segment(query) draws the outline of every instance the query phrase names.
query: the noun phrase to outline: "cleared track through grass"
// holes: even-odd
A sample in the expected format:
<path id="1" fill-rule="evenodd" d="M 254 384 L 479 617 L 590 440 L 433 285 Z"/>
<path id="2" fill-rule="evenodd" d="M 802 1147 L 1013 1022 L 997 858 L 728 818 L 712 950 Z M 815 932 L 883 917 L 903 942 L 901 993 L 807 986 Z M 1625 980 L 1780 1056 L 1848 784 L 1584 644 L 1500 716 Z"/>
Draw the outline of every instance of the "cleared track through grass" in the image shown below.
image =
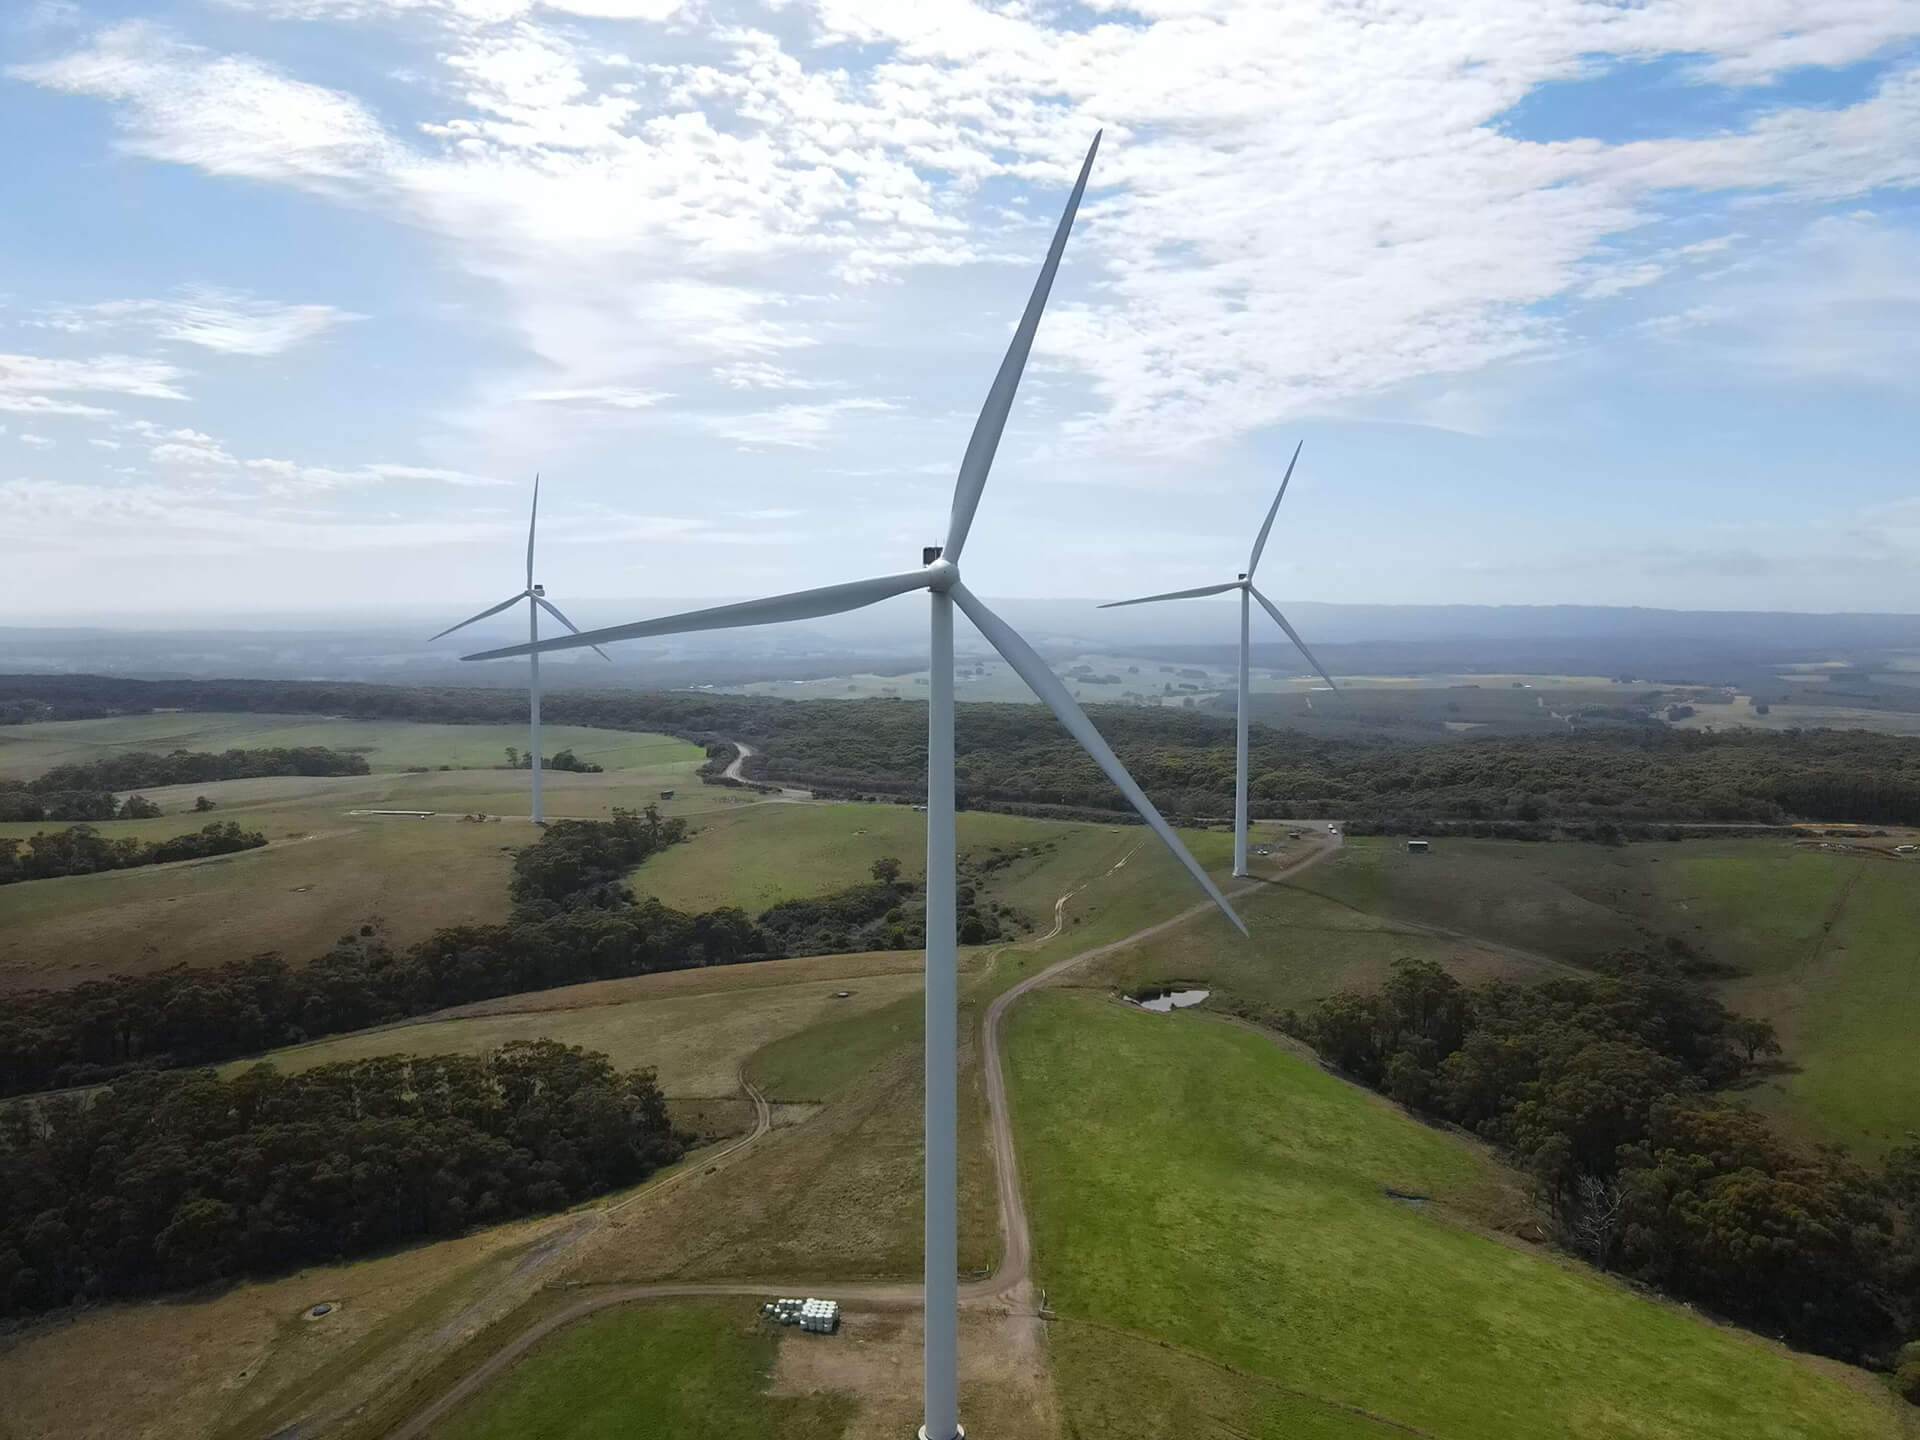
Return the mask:
<path id="1" fill-rule="evenodd" d="M 1211 901 L 1202 900 L 1173 916 L 1116 940 L 1072 954 L 1008 988 L 990 1003 L 983 1024 L 984 1059 L 1004 1249 L 1001 1263 L 989 1277 L 959 1286 L 960 1302 L 974 1305 L 1011 1296 L 1025 1308 L 1033 1308 L 1027 1285 L 1032 1253 L 1030 1226 L 1020 1188 L 999 1038 L 1006 1013 L 1016 1000 L 1088 961 L 1176 928 L 1212 911 Z M 785 1284 L 763 1280 L 750 1283 L 722 1281 L 613 1286 L 587 1296 L 524 1331 L 391 1433 L 388 1440 L 418 1440 L 549 1336 L 573 1322 L 611 1306 L 647 1301 L 793 1293 L 819 1288 L 818 1280 Z M 842 1302 L 877 1308 L 916 1308 L 922 1303 L 923 1290 L 917 1282 L 835 1285 Z M 1231 898 L 1247 895 L 1325 860 L 1340 847 L 1337 835 L 1306 856 L 1270 874 L 1226 891 Z M 1065 907 L 1084 884 L 1057 898 L 1051 930 L 1003 949 L 1037 948 L 1057 938 L 1065 926 Z M 766 1133 L 767 1111 L 765 1099 L 749 1085 L 756 1102 L 756 1132 L 721 1153 L 730 1154 Z M 686 1169 L 598 1214 L 602 1217 L 691 1173 Z M 1109 874 L 1127 865 L 1137 847 L 1111 867 Z"/>

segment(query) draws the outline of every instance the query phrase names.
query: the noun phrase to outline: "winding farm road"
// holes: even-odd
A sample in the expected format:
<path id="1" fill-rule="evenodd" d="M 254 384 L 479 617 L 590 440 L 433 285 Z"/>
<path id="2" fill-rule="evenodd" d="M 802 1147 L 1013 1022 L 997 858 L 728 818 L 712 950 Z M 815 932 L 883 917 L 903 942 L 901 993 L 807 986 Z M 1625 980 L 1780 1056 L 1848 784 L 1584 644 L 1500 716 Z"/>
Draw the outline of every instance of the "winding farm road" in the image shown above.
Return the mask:
<path id="1" fill-rule="evenodd" d="M 1018 999 L 1083 964 L 1184 925 L 1214 909 L 1210 901 L 1202 900 L 1173 916 L 1114 941 L 1072 954 L 1009 987 L 990 1002 L 982 1026 L 982 1044 L 1004 1250 L 1001 1263 L 991 1276 L 958 1286 L 961 1303 L 975 1304 L 1016 1294 L 1030 1305 L 1032 1297 L 1024 1295 L 1031 1264 L 1031 1236 L 1019 1180 L 1001 1047 L 1001 1032 L 1007 1012 Z M 817 1280 L 786 1283 L 776 1281 L 655 1283 L 605 1287 L 527 1329 L 390 1434 L 387 1440 L 417 1440 L 468 1398 L 482 1390 L 550 1334 L 588 1315 L 611 1306 L 650 1300 L 806 1293 L 821 1286 Z M 924 1292 L 919 1282 L 834 1284 L 833 1291 L 840 1300 L 875 1307 L 918 1307 Z M 1336 834 L 1316 845 L 1313 852 L 1269 874 L 1227 889 L 1230 899 L 1251 894 L 1322 862 L 1338 851 L 1343 838 Z M 741 1076 L 756 1105 L 755 1131 L 707 1159 L 708 1165 L 759 1140 L 770 1129 L 770 1110 L 764 1096 Z M 1057 938 L 1065 926 L 1065 907 L 1084 885 L 1057 897 L 1052 929 L 1006 949 L 1035 948 Z M 684 1169 L 598 1213 L 603 1217 L 705 1170 L 705 1165 Z M 1137 847 L 1108 870 L 1109 874 L 1128 864 Z M 740 745 L 742 753 L 728 769 L 730 775 L 751 751 Z"/>

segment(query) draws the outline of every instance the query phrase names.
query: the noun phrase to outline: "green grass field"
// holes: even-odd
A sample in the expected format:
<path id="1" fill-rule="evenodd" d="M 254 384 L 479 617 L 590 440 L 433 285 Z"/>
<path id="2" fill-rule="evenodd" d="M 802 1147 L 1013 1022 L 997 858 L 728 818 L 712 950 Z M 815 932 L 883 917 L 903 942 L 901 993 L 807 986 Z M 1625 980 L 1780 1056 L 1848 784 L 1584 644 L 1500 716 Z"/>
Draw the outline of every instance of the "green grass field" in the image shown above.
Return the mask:
<path id="1" fill-rule="evenodd" d="M 1920 933 L 1920 865 L 1874 856 L 1781 847 L 1751 853 L 1719 848 L 1678 856 L 1661 876 L 1662 895 L 1675 912 L 1691 916 L 1716 953 L 1747 972 L 1722 988 L 1731 1007 L 1771 1019 L 1780 1032 L 1789 1068 L 1745 1093 L 1754 1104 L 1806 1139 L 1841 1142 L 1870 1158 L 1898 1144 L 1920 1142 L 1920 1064 L 1910 1039 L 1920 1021 L 1920 982 L 1916 976 L 1914 936 Z"/>
<path id="2" fill-rule="evenodd" d="M 849 1398 L 835 1395 L 769 1396 L 767 1390 L 779 1344 L 778 1330 L 758 1322 L 742 1302 L 722 1302 L 621 1307 L 589 1317 L 550 1336 L 522 1364 L 448 1418 L 435 1435 L 474 1440 L 594 1440 L 617 1435 L 625 1440 L 673 1440 L 694 1435 L 718 1440 L 762 1440 L 773 1435 L 802 1435 L 830 1440 L 843 1434 L 854 1407 Z"/>
<path id="3" fill-rule="evenodd" d="M 724 1097 L 740 1094 L 738 1072 L 745 1059 L 782 1037 L 817 1026 L 848 1023 L 906 996 L 918 997 L 921 987 L 920 956 L 903 954 L 880 957 L 825 957 L 807 970 L 841 972 L 814 979 L 799 978 L 794 967 L 785 964 L 757 985 L 740 984 L 759 966 L 690 971 L 534 993 L 485 1004 L 443 1019 L 360 1032 L 276 1052 L 265 1057 L 285 1072 L 387 1054 L 485 1053 L 514 1040 L 547 1038 L 607 1054 L 618 1067 L 652 1066 L 666 1095 L 676 1098 Z M 894 964 L 895 973 L 870 973 L 874 962 Z M 224 1068 L 230 1073 L 256 1062 L 245 1061 Z M 781 1093 L 781 1098 L 815 1098 Z"/>
<path id="4" fill-rule="evenodd" d="M 161 752 L 319 746 L 365 756 L 375 771 L 399 771 L 411 766 L 491 767 L 505 764 L 506 747 L 527 750 L 526 724 L 464 725 L 292 715 L 173 712 L 92 720 L 49 722 L 0 728 L 0 777 L 29 779 L 58 764 L 80 763 L 138 749 Z M 565 725 L 546 725 L 542 732 L 542 750 L 549 755 L 570 747 L 580 759 L 611 769 L 646 769 L 705 761 L 699 748 L 667 736 Z"/>
<path id="5" fill-rule="evenodd" d="M 1920 865 L 1878 853 L 1835 851 L 1783 837 L 1601 845 L 1440 839 L 1428 855 L 1409 855 L 1398 840 L 1351 840 L 1338 859 L 1301 877 L 1300 888 L 1377 916 L 1437 926 L 1583 965 L 1623 948 L 1662 947 L 1670 937 L 1738 973 L 1717 988 L 1731 1009 L 1773 1020 L 1785 1045 L 1787 1068 L 1741 1093 L 1804 1140 L 1844 1143 L 1868 1157 L 1920 1136 L 1920 1060 L 1908 1039 L 1920 1024 L 1920 1004 L 1911 937 L 1920 930 Z M 1125 974 L 1170 979 L 1144 966 Z"/>
<path id="6" fill-rule="evenodd" d="M 1905 1434 L 1890 1391 L 1632 1293 L 1572 1264 L 1476 1233 L 1471 1224 L 1498 1186 L 1497 1166 L 1477 1148 L 1429 1129 L 1256 1035 L 1186 1016 L 1151 1016 L 1072 994 L 1040 994 L 1016 1009 L 1010 1023 L 1012 1098 L 1034 1224 L 1038 1277 L 1059 1320 L 1050 1328 L 1057 1383 L 1073 1433 L 1111 1437 L 1181 1435 L 1368 1437 L 1407 1432 L 1490 1440 L 1569 1436 L 1851 1440 Z M 1388 1191 L 1431 1198 L 1425 1205 L 1392 1199 Z"/>
<path id="7" fill-rule="evenodd" d="M 302 962 L 363 923 L 377 923 L 403 945 L 444 924 L 504 919 L 512 850 L 530 841 L 526 772 L 485 769 L 401 773 L 397 766 L 465 753 L 481 766 L 504 760 L 499 737 L 524 739 L 524 728 L 439 726 L 262 716 L 159 715 L 0 728 L 0 762 L 36 775 L 49 764 L 125 749 L 311 743 L 370 745 L 376 774 L 354 777 L 273 777 L 146 790 L 165 813 L 153 820 L 100 822 L 103 834 L 151 840 L 195 830 L 210 820 L 231 820 L 267 835 L 269 847 L 216 859 L 0 887 L 0 989 L 54 985 L 180 963 L 215 964 L 270 949 Z M 659 803 L 667 813 L 696 818 L 754 807 L 752 794 L 701 786 L 695 774 L 704 752 L 668 736 L 558 728 L 548 731 L 611 767 L 605 774 L 549 774 L 546 805 L 550 816 L 606 817 L 614 808 Z M 56 823 L 0 824 L 0 838 L 23 839 Z M 434 818 L 419 820 L 354 813 L 381 810 L 434 810 Z M 469 813 L 516 817 L 485 824 L 462 823 Z M 204 816 L 191 808 L 202 793 L 217 807 Z"/>
<path id="8" fill-rule="evenodd" d="M 1235 902 L 1250 931 L 1247 940 L 1211 927 L 1183 926 L 1116 952 L 1076 972 L 1068 983 L 1134 992 L 1144 987 L 1186 980 L 1215 990 L 1214 1004 L 1269 1018 L 1288 1008 L 1305 1011 L 1339 989 L 1372 989 L 1391 976 L 1393 962 L 1404 958 L 1434 960 L 1468 984 L 1498 977 L 1525 984 L 1560 972 L 1561 967 L 1546 959 L 1468 939 L 1439 935 L 1284 884 L 1275 884 Z"/>
<path id="9" fill-rule="evenodd" d="M 754 914 L 784 900 L 813 896 L 869 880 L 872 862 L 884 857 L 898 858 L 907 877 L 924 880 L 926 815 L 909 807 L 883 804 L 766 805 L 701 817 L 692 840 L 650 859 L 632 878 L 632 883 L 671 905 L 696 911 L 734 904 Z M 989 883 L 994 891 L 1021 889 L 1015 902 L 1028 909 L 1042 901 L 1050 913 L 1052 876 L 1062 864 L 1072 866 L 1075 851 L 1113 832 L 1139 828 L 1029 819 L 983 812 L 965 812 L 956 818 L 961 854 L 979 860 L 998 847 L 1005 851 L 1034 851 L 997 872 Z"/>

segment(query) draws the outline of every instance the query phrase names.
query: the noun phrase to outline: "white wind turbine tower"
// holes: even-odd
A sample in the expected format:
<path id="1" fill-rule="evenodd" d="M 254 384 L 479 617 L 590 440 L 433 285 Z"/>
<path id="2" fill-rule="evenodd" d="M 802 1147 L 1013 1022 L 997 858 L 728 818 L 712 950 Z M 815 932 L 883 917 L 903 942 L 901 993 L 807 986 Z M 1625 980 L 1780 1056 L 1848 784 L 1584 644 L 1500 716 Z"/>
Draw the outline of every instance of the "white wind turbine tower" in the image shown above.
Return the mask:
<path id="1" fill-rule="evenodd" d="M 527 547 L 525 589 L 430 638 L 436 640 L 506 610 L 524 600 L 528 603 L 529 638 L 533 643 L 539 640 L 539 610 L 544 609 L 576 635 L 582 632 L 546 597 L 544 587 L 534 581 L 534 559 L 539 487 L 539 478 L 535 475 Z M 537 825 L 543 825 L 541 727 L 539 658 L 535 651 L 529 654 L 530 722 L 531 821 Z M 594 646 L 595 651 L 610 662 L 610 657 Z"/>
<path id="2" fill-rule="evenodd" d="M 1249 807 L 1250 603 L 1259 602 L 1336 694 L 1339 688 L 1279 609 L 1254 586 L 1253 578 L 1302 447 L 1298 443 L 1281 485 L 1254 543 L 1247 572 L 1240 574 L 1235 581 L 1116 602 L 1098 608 L 1112 608 L 1170 600 L 1210 596 L 1234 590 L 1240 591 L 1240 614 L 1236 739 L 1236 782 L 1233 874 L 1237 877 L 1247 876 Z"/>
<path id="3" fill-rule="evenodd" d="M 953 1440 L 964 1433 L 957 1424 L 956 1093 L 957 1026 L 953 612 L 956 604 L 1069 731 L 1242 934 L 1245 927 L 1040 656 L 962 583 L 958 564 L 1099 143 L 1096 135 L 1063 213 L 1035 287 L 973 432 L 959 470 L 944 547 L 925 547 L 920 568 L 906 572 L 703 610 L 464 657 L 486 659 L 609 641 L 813 618 L 850 611 L 914 590 L 929 591 L 931 612 L 927 803 L 925 1213 L 925 1347 L 923 1440 Z"/>

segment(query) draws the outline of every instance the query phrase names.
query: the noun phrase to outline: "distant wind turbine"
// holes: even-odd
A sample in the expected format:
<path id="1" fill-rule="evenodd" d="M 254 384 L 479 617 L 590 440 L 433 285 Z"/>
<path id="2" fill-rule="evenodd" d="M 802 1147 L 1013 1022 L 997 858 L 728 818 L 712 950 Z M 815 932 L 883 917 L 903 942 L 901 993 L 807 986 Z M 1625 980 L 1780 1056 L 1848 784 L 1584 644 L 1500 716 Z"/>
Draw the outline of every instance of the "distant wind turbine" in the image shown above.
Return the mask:
<path id="1" fill-rule="evenodd" d="M 956 1422 L 957 1361 L 956 1134 L 957 976 L 954 787 L 954 695 L 953 612 L 956 605 L 1050 709 L 1239 930 L 1246 928 L 1040 656 L 962 583 L 958 564 L 1099 144 L 1095 135 L 1034 288 L 973 432 L 957 477 L 945 546 L 924 548 L 920 569 L 698 611 L 463 657 L 481 660 L 610 641 L 814 618 L 851 611 L 909 591 L 927 590 L 932 604 L 927 786 L 926 1025 L 925 1351 L 923 1440 L 952 1440 L 963 1433 Z"/>
<path id="2" fill-rule="evenodd" d="M 1336 694 L 1339 688 L 1279 609 L 1253 585 L 1253 578 L 1300 453 L 1302 441 L 1296 448 L 1279 489 L 1254 544 L 1247 572 L 1241 573 L 1235 581 L 1114 602 L 1098 608 L 1112 608 L 1171 600 L 1209 596 L 1236 590 L 1240 592 L 1240 629 L 1236 737 L 1236 778 L 1233 874 L 1238 878 L 1248 875 L 1249 773 L 1248 735 L 1250 703 L 1250 602 L 1259 602 Z"/>
<path id="3" fill-rule="evenodd" d="M 526 560 L 526 589 L 431 637 L 433 641 L 504 611 L 524 600 L 528 603 L 529 641 L 538 642 L 538 616 L 541 609 L 546 610 L 576 636 L 582 632 L 546 597 L 544 587 L 534 581 L 534 559 L 539 487 L 539 477 L 535 475 Z M 534 824 L 543 824 L 541 725 L 539 660 L 537 651 L 530 653 L 530 721 L 531 818 Z M 610 657 L 594 646 L 595 652 L 610 661 Z"/>

